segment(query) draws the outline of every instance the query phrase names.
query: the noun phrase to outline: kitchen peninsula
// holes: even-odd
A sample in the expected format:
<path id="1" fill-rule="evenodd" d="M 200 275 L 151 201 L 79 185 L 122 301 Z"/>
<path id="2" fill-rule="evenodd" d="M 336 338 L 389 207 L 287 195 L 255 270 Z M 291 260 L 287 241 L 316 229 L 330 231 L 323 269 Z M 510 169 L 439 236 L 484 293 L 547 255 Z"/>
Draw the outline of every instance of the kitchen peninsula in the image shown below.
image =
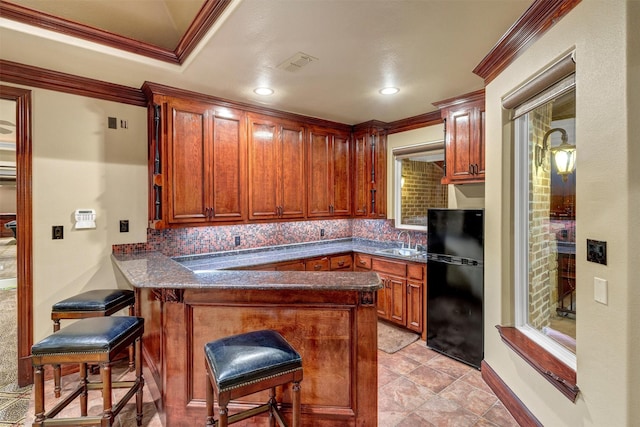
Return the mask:
<path id="1" fill-rule="evenodd" d="M 159 410 L 165 426 L 189 426 L 201 424 L 205 421 L 205 378 L 203 346 L 206 342 L 225 336 L 252 330 L 268 328 L 279 331 L 302 355 L 304 372 L 302 387 L 302 424 L 309 426 L 377 426 L 377 322 L 375 292 L 382 287 L 378 276 L 371 272 L 224 271 L 218 270 L 195 273 L 173 260 L 157 252 L 144 252 L 135 254 L 112 254 L 112 260 L 120 279 L 136 290 L 136 313 L 146 319 L 143 349 L 148 384 L 152 379 L 156 387 L 150 387 Z M 289 390 L 284 390 L 285 414 L 290 407 Z M 248 399 L 261 403 L 267 400 L 266 394 Z M 232 410 L 243 407 L 238 403 Z"/>

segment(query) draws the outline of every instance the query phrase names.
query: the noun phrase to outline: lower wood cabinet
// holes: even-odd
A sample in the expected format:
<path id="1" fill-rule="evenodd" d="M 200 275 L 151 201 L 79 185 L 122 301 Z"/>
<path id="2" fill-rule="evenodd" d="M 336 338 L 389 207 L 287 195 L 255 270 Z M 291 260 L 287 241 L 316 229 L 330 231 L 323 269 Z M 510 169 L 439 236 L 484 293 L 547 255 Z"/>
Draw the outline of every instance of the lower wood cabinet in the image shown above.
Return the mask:
<path id="1" fill-rule="evenodd" d="M 383 288 L 378 291 L 376 304 L 379 317 L 419 333 L 423 334 L 426 305 L 425 300 L 426 264 L 407 262 L 399 260 L 356 253 L 354 257 L 355 271 L 372 271 L 377 272 L 383 283 Z"/>
<path id="2" fill-rule="evenodd" d="M 359 253 L 349 253 L 286 261 L 242 268 L 244 270 L 275 271 L 372 271 L 377 272 L 383 283 L 383 288 L 377 291 L 376 302 L 378 317 L 389 321 L 425 336 L 426 296 L 426 264 L 410 262 L 392 258 L 380 257 Z"/>

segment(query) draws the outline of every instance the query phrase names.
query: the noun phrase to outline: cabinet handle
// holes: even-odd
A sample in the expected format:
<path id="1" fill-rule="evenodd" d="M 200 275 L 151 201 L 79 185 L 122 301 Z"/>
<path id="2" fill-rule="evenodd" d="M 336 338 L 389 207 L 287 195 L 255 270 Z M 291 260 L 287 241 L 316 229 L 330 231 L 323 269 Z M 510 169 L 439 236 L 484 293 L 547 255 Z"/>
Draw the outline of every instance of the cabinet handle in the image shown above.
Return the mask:
<path id="1" fill-rule="evenodd" d="M 469 174 L 473 175 L 473 165 L 471 164 L 469 164 Z"/>
<path id="2" fill-rule="evenodd" d="M 210 216 L 210 209 L 209 207 L 205 207 L 205 217 L 209 218 Z"/>
<path id="3" fill-rule="evenodd" d="M 338 264 L 339 268 L 340 267 L 344 266 L 344 261 L 339 261 Z"/>
<path id="4" fill-rule="evenodd" d="M 359 260 L 359 264 L 364 265 L 367 263 L 363 260 Z"/>
<path id="5" fill-rule="evenodd" d="M 320 270 L 322 267 L 322 265 L 320 264 L 315 264 L 314 266 L 314 270 Z"/>

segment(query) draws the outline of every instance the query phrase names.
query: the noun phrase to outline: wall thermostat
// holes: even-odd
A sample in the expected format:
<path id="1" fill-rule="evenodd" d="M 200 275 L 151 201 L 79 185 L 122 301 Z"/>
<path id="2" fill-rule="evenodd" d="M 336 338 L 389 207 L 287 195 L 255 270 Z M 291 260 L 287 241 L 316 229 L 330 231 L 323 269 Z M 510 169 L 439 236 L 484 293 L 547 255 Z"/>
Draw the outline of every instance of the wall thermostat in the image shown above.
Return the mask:
<path id="1" fill-rule="evenodd" d="M 75 211 L 75 218 L 76 222 L 75 227 L 77 229 L 87 229 L 96 228 L 96 224 L 95 221 L 96 217 L 96 213 L 94 209 L 79 209 Z"/>

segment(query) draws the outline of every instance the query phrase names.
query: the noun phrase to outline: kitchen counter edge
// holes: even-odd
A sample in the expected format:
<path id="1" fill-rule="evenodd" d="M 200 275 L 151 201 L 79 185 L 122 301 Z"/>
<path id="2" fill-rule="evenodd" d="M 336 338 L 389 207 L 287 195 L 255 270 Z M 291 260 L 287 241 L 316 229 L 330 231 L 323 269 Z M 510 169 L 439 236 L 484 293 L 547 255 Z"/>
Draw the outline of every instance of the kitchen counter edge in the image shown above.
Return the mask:
<path id="1" fill-rule="evenodd" d="M 277 272 L 273 271 L 233 270 L 215 270 L 199 273 L 195 273 L 172 259 L 158 252 L 151 251 L 129 254 L 111 254 L 112 263 L 132 287 L 142 288 L 199 289 L 207 288 L 222 289 L 247 289 L 278 290 L 286 289 L 297 290 L 324 290 L 359 291 L 366 292 L 375 291 L 381 288 L 382 284 L 377 274 L 372 272 L 307 272 L 287 271 Z"/>

